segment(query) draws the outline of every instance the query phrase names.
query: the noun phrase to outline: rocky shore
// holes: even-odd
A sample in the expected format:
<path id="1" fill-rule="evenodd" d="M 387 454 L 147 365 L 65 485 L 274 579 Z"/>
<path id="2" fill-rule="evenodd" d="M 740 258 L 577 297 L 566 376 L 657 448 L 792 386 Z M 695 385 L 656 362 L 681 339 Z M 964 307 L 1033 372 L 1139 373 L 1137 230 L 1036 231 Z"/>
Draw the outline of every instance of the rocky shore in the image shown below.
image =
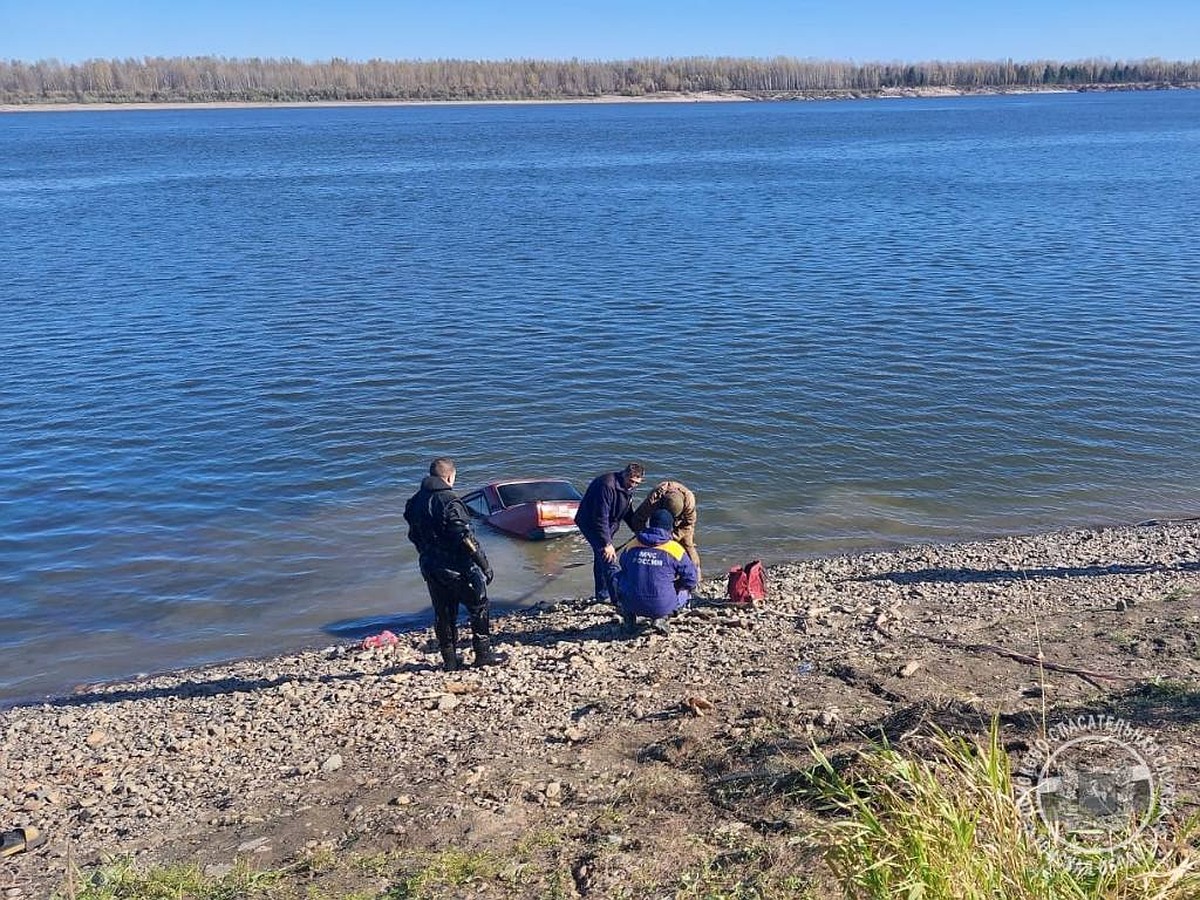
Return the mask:
<path id="1" fill-rule="evenodd" d="M 402 635 L 396 646 L 365 650 L 355 644 L 96 687 L 56 701 L 0 711 L 0 827 L 34 826 L 49 838 L 44 846 L 0 860 L 0 898 L 69 896 L 105 856 L 129 857 L 137 867 L 191 861 L 216 878 L 244 859 L 257 867 L 292 867 L 329 896 L 378 896 L 452 848 L 479 863 L 464 886 L 425 880 L 430 896 L 687 896 L 688 886 L 758 878 L 821 892 L 820 862 L 801 848 L 812 813 L 769 789 L 764 774 L 804 764 L 813 745 L 833 754 L 884 735 L 897 742 L 926 723 L 978 732 L 996 715 L 1015 751 L 1043 725 L 1086 711 L 1116 715 L 1151 733 L 1171 757 L 1179 805 L 1193 806 L 1200 764 L 1193 751 L 1200 728 L 1200 521 L 1045 534 L 791 563 L 768 570 L 769 600 L 751 609 L 723 605 L 723 583 L 703 585 L 695 608 L 675 618 L 669 632 L 624 638 L 611 608 L 573 601 L 512 614 L 497 623 L 503 667 L 445 674 L 427 630 Z M 338 866 L 349 854 L 377 865 Z"/>

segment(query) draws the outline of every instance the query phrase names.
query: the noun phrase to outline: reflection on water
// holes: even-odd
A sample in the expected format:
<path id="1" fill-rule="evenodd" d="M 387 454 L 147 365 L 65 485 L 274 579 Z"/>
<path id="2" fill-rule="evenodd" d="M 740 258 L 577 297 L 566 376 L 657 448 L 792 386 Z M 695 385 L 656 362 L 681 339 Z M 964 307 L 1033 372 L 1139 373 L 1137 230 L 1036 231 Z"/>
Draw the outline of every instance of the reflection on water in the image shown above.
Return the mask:
<path id="1" fill-rule="evenodd" d="M 907 543 L 1196 513 L 1200 447 L 1200 303 L 1195 280 L 1200 213 L 1200 93 L 1178 92 L 859 103 L 385 108 L 28 114 L 4 120 L 0 139 L 0 645 L 0 700 L 61 689 L 81 681 L 343 639 L 344 631 L 426 614 L 428 601 L 400 514 L 432 456 L 455 456 L 463 490 L 496 477 L 565 476 L 578 485 L 633 458 L 648 466 L 647 486 L 675 477 L 696 490 L 707 574 L 756 556 L 769 560 Z M 578 538 L 531 545 L 486 531 L 498 606 L 587 593 L 590 553 Z"/>

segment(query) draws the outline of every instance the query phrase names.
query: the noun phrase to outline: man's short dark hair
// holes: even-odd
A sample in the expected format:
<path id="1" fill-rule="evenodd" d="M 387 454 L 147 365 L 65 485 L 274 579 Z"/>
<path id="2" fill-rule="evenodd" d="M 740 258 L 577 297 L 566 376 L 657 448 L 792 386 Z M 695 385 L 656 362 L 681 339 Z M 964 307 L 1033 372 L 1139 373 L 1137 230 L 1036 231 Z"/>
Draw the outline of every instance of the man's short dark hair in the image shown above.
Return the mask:
<path id="1" fill-rule="evenodd" d="M 644 478 L 645 471 L 643 465 L 635 462 L 629 462 L 624 469 L 624 473 L 627 478 L 631 477 L 640 479 Z"/>
<path id="2" fill-rule="evenodd" d="M 456 467 L 452 459 L 445 457 L 440 457 L 433 460 L 429 467 L 429 474 L 435 476 L 445 479 L 448 476 L 456 472 Z"/>

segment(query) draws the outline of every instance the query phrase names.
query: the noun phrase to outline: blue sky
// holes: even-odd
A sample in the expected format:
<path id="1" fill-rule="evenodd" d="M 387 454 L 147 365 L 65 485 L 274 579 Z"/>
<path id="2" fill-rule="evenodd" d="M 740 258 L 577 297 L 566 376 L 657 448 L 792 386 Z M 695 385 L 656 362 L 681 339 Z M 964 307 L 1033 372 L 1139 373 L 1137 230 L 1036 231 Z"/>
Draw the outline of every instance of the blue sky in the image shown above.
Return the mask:
<path id="1" fill-rule="evenodd" d="M 1010 0 L 1006 2 L 859 0 L 718 0 L 588 0 L 447 0 L 441 3 L 388 0 L 192 0 L 61 0 L 43 5 L 23 0 L 0 0 L 0 58 L 24 60 L 199 55 L 317 59 L 551 58 L 612 59 L 679 56 L 783 56 L 854 61 L 1082 58 L 1136 59 L 1154 56 L 1175 60 L 1200 58 L 1200 0 L 1165 0 L 1145 5 L 1124 0 Z"/>

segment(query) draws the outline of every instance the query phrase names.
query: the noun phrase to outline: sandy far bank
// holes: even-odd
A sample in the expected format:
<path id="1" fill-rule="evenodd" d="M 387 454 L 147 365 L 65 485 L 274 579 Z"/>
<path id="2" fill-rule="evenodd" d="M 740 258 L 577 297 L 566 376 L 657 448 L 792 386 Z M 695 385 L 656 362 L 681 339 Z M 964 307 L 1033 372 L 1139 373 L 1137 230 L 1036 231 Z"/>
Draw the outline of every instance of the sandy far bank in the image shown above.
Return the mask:
<path id="1" fill-rule="evenodd" d="M 148 110 L 311 108 L 445 106 L 486 105 L 490 106 L 566 104 L 662 103 L 727 102 L 749 101 L 755 98 L 724 92 L 704 92 L 700 93 L 660 93 L 641 96 L 605 95 L 594 97 L 524 100 L 378 100 L 253 102 L 233 101 L 193 102 L 61 103 L 17 104 L 0 104 L 0 113 Z"/>
<path id="2" fill-rule="evenodd" d="M 242 101 L 186 102 L 161 102 L 0 104 L 0 113 L 149 110 L 381 107 L 476 105 L 613 104 L 842 100 L 855 99 L 938 98 L 963 96 L 1048 93 L 1072 93 L 1084 90 L 1116 90 L 1149 89 L 1154 86 L 1116 85 L 1065 88 L 1056 86 L 1028 87 L 983 86 L 976 88 L 939 87 L 884 88 L 874 91 L 849 89 L 808 92 L 661 92 L 639 96 L 613 95 L 551 99 L 493 100 L 371 100 L 255 102 Z"/>

